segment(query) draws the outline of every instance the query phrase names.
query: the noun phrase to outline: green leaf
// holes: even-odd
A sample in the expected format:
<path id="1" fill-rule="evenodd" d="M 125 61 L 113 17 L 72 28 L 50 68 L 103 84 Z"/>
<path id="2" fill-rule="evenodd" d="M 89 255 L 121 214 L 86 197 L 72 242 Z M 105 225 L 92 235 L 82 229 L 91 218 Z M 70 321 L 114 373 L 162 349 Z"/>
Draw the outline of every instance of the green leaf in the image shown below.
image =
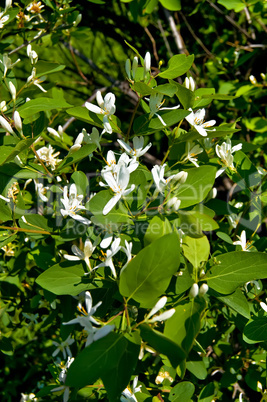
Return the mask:
<path id="1" fill-rule="evenodd" d="M 216 221 L 215 221 L 209 216 L 205 214 L 201 213 L 197 211 L 184 211 L 180 210 L 179 213 L 181 223 L 181 227 L 184 233 L 190 235 L 188 236 L 197 237 L 202 237 L 203 235 L 202 231 L 212 231 L 219 228 L 219 227 Z"/>
<path id="2" fill-rule="evenodd" d="M 210 104 L 212 100 L 211 95 L 214 95 L 215 93 L 215 89 L 213 88 L 198 88 L 194 93 L 195 98 L 193 106 L 193 109 L 200 108 L 202 108 Z M 204 97 L 205 95 L 205 99 Z"/>
<path id="3" fill-rule="evenodd" d="M 267 278 L 267 254 L 256 252 L 234 251 L 216 257 L 216 265 L 213 266 L 207 275 L 206 279 L 210 287 L 220 293 L 225 294 L 229 294 L 235 291 L 239 287 L 249 281 Z"/>
<path id="4" fill-rule="evenodd" d="M 191 113 L 185 110 L 179 109 L 178 110 L 174 110 L 168 111 L 170 110 L 161 111 L 158 113 L 162 118 L 166 125 L 165 127 L 158 118 L 159 117 L 155 116 L 149 119 L 149 114 L 144 115 L 137 118 L 134 122 L 133 127 L 136 135 L 148 135 L 158 131 L 162 130 L 166 127 L 175 125 Z"/>
<path id="5" fill-rule="evenodd" d="M 143 249 L 135 256 L 121 273 L 119 286 L 121 294 L 129 299 L 133 298 L 135 300 L 140 303 L 142 307 L 151 308 L 156 302 L 158 297 L 164 293 L 170 282 L 172 275 L 178 270 L 180 262 L 179 254 L 180 248 L 180 243 L 178 235 L 175 233 L 168 234 L 156 240 L 148 246 Z"/>
<path id="6" fill-rule="evenodd" d="M 175 293 L 178 295 L 184 292 L 189 289 L 193 285 L 194 281 L 191 276 L 187 267 L 184 268 L 184 269 L 180 271 L 179 275 L 177 277 L 176 282 Z"/>
<path id="7" fill-rule="evenodd" d="M 184 351 L 177 344 L 167 337 L 158 331 L 156 331 L 151 328 L 146 324 L 141 324 L 139 328 L 140 328 L 141 334 L 142 339 L 146 342 L 158 352 L 167 356 L 169 359 L 173 367 L 175 368 L 184 360 L 186 356 Z"/>
<path id="8" fill-rule="evenodd" d="M 203 359 L 195 350 L 191 350 L 186 362 L 186 368 L 197 378 L 201 380 L 203 380 L 207 377 L 208 373 L 204 363 Z"/>
<path id="9" fill-rule="evenodd" d="M 175 85 L 176 87 L 177 92 L 176 93 L 178 98 L 182 105 L 184 109 L 187 109 L 192 108 L 194 101 L 195 97 L 194 92 L 193 92 L 182 85 L 176 82 L 171 80 L 171 83 Z"/>
<path id="10" fill-rule="evenodd" d="M 154 216 L 151 221 L 150 221 L 145 234 L 144 239 L 144 245 L 146 246 L 148 245 L 157 239 L 169 233 L 172 233 L 173 230 L 171 225 L 168 219 L 161 216 Z"/>
<path id="11" fill-rule="evenodd" d="M 75 171 L 71 176 L 71 182 L 74 182 L 76 185 L 78 194 L 82 194 L 85 198 L 88 195 L 89 191 L 89 183 L 86 174 L 81 171 Z"/>
<path id="12" fill-rule="evenodd" d="M 65 69 L 65 65 L 59 65 L 58 63 L 54 63 L 43 61 L 38 61 L 38 62 L 36 65 L 37 73 L 37 77 L 39 77 L 42 75 L 46 75 L 54 73 L 61 71 Z"/>
<path id="13" fill-rule="evenodd" d="M 189 70 L 192 65 L 194 60 L 194 56 L 193 55 L 187 56 L 183 54 L 178 54 L 180 55 L 175 55 L 169 60 L 167 69 L 163 72 L 162 72 L 157 75 L 163 78 L 172 79 L 173 79 L 178 77 L 184 74 Z"/>
<path id="14" fill-rule="evenodd" d="M 247 323 L 244 329 L 244 335 L 251 341 L 258 342 L 267 341 L 267 321 L 266 317 L 257 317 L 251 321 Z"/>
<path id="15" fill-rule="evenodd" d="M 246 297 L 245 296 L 239 287 L 235 292 L 229 295 L 224 296 L 218 293 L 215 293 L 215 297 L 223 303 L 227 305 L 237 312 L 245 317 L 245 318 L 250 319 L 250 311 L 249 304 Z"/>
<path id="16" fill-rule="evenodd" d="M 30 139 L 25 139 L 18 142 L 18 143 L 13 149 L 13 150 L 6 158 L 1 164 L 11 161 L 15 158 L 15 156 L 20 154 L 23 151 L 29 148 L 31 145 L 36 139 L 37 138 L 28 138 Z M 1 146 L 0 148 L 2 148 Z M 2 157 L 2 154 L 1 155 Z"/>
<path id="17" fill-rule="evenodd" d="M 84 276 L 84 270 L 82 262 L 75 262 L 65 261 L 55 265 L 43 272 L 36 280 L 37 284 L 54 294 L 59 295 L 70 295 L 75 296 L 84 291 L 88 289 L 88 283 Z"/>
<path id="18" fill-rule="evenodd" d="M 212 402 L 213 399 L 214 401 L 214 397 L 215 389 L 214 384 L 215 383 L 211 382 L 202 389 L 200 393 L 198 398 L 198 402 Z"/>
<path id="19" fill-rule="evenodd" d="M 42 111 L 49 111 L 55 109 L 57 109 L 68 108 L 72 106 L 66 102 L 67 101 L 61 100 L 48 98 L 44 97 L 40 97 L 29 101 L 24 104 L 17 109 L 20 114 L 21 117 L 24 118 L 30 117 L 35 114 Z"/>
<path id="20" fill-rule="evenodd" d="M 87 157 L 92 153 L 94 152 L 97 146 L 94 144 L 87 144 L 82 146 L 79 150 L 68 154 L 63 160 L 56 168 L 56 172 L 59 172 L 66 167 L 73 164 L 78 162 L 86 157 Z"/>
<path id="21" fill-rule="evenodd" d="M 83 350 L 76 358 L 68 370 L 66 381 L 66 385 L 73 387 L 80 388 L 88 385 L 92 385 L 99 378 L 101 378 L 107 391 L 110 402 L 118 401 L 122 391 L 127 387 L 138 359 L 140 345 L 133 342 L 129 341 L 130 337 L 127 338 L 121 335 L 115 333 L 111 333 L 104 337 L 94 342 Z"/>
<path id="22" fill-rule="evenodd" d="M 232 8 L 235 12 L 239 12 L 241 11 L 246 7 L 246 3 L 241 0 L 218 0 L 218 4 L 220 4 L 224 6 L 227 10 L 232 10 Z"/>
<path id="23" fill-rule="evenodd" d="M 97 114 L 90 112 L 86 107 L 78 106 L 79 107 L 75 107 L 66 110 L 67 113 L 72 116 L 79 120 L 81 120 L 87 123 L 91 124 L 100 128 L 103 128 L 103 124 L 102 121 Z"/>
<path id="24" fill-rule="evenodd" d="M 191 383 L 187 381 L 182 381 L 184 382 L 179 383 L 173 387 L 170 393 L 169 400 L 169 401 L 176 402 L 191 402 L 191 398 L 194 394 L 195 390 L 195 386 Z"/>
<path id="25" fill-rule="evenodd" d="M 166 321 L 164 332 L 164 335 L 171 339 L 185 350 L 186 353 L 188 354 L 192 347 L 194 342 L 194 340 L 200 330 L 201 326 L 201 318 L 204 311 L 206 307 L 206 301 L 202 298 L 196 298 L 188 301 L 181 302 L 178 306 L 174 306 L 176 311 L 174 315 Z"/>
<path id="26" fill-rule="evenodd" d="M 204 200 L 207 195 L 212 188 L 215 180 L 216 171 L 217 171 L 216 167 L 210 166 L 201 166 L 198 168 L 193 168 L 184 171 L 188 172 L 188 176 L 185 183 L 179 185 L 177 192 L 175 195 L 181 200 L 180 209 L 186 208 L 192 205 L 194 205 Z"/>
<path id="27" fill-rule="evenodd" d="M 149 86 L 143 82 L 136 82 L 135 84 L 134 82 L 133 88 L 136 92 L 143 96 L 145 96 L 153 94 L 155 91 Z"/>
<path id="28" fill-rule="evenodd" d="M 3 165 L 9 157 L 13 152 L 14 151 L 14 147 L 8 146 L 0 146 L 0 165 Z"/>
<path id="29" fill-rule="evenodd" d="M 210 248 L 210 244 L 206 236 L 205 236 L 198 238 L 194 238 L 187 236 L 186 235 L 183 239 L 182 245 L 183 251 L 185 256 L 193 266 L 195 268 L 196 268 L 200 267 L 201 263 L 201 262 L 206 261 L 209 259 Z"/>

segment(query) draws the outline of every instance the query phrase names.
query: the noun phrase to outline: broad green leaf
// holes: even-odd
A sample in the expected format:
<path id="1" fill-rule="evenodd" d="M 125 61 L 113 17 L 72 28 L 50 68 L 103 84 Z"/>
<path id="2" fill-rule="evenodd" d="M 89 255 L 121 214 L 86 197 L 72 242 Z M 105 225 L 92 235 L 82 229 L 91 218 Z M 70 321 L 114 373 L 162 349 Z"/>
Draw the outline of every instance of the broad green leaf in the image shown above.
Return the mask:
<path id="1" fill-rule="evenodd" d="M 194 92 L 188 89 L 184 86 L 180 84 L 175 81 L 170 80 L 170 82 L 176 86 L 177 90 L 176 94 L 184 109 L 187 109 L 192 108 L 194 101 L 195 97 Z"/>
<path id="2" fill-rule="evenodd" d="M 28 138 L 30 139 L 25 139 L 18 142 L 17 144 L 13 149 L 13 150 L 1 164 L 11 161 L 15 158 L 15 156 L 20 154 L 23 151 L 29 148 L 36 139 L 37 138 Z M 2 157 L 2 154 L 1 155 Z"/>
<path id="3" fill-rule="evenodd" d="M 79 120 L 81 120 L 85 122 L 101 128 L 103 128 L 103 124 L 102 121 L 97 114 L 90 112 L 87 108 L 82 106 L 77 106 L 79 107 L 74 107 L 66 110 L 67 113 L 72 116 Z"/>
<path id="4" fill-rule="evenodd" d="M 195 268 L 201 267 L 200 266 L 201 262 L 207 261 L 209 258 L 210 248 L 210 244 L 206 236 L 205 236 L 198 238 L 194 238 L 187 236 L 186 235 L 183 239 L 182 245 L 183 251 L 185 256 L 193 266 Z"/>
<path id="5" fill-rule="evenodd" d="M 97 223 L 104 225 L 111 225 L 111 231 L 113 224 L 129 222 L 129 217 L 127 208 L 123 204 L 120 200 L 107 215 L 103 216 L 103 209 L 107 203 L 113 196 L 110 190 L 103 190 L 94 195 L 89 202 L 88 207 L 89 211 L 93 214 L 95 219 L 95 223 L 99 222 Z"/>
<path id="6" fill-rule="evenodd" d="M 82 194 L 85 198 L 88 195 L 89 191 L 89 184 L 88 179 L 85 173 L 81 171 L 76 171 L 72 174 L 71 178 L 71 182 L 74 182 L 76 185 L 78 194 Z"/>
<path id="7" fill-rule="evenodd" d="M 206 279 L 210 287 L 220 293 L 225 294 L 229 294 L 235 291 L 239 287 L 249 281 L 267 278 L 267 254 L 256 252 L 235 251 L 216 256 L 216 265 L 213 266 L 207 275 Z"/>
<path id="8" fill-rule="evenodd" d="M 192 205 L 194 205 L 204 200 L 213 186 L 215 179 L 215 175 L 217 170 L 216 167 L 210 166 L 201 166 L 198 168 L 194 168 L 187 170 L 188 176 L 186 182 L 180 185 L 179 186 L 176 195 L 181 202 L 180 209 L 186 208 Z"/>
<path id="9" fill-rule="evenodd" d="M 236 289 L 234 293 L 224 296 L 218 293 L 215 294 L 215 297 L 223 303 L 227 305 L 237 312 L 245 317 L 245 318 L 250 319 L 250 311 L 249 304 L 247 299 L 241 290 L 240 288 Z M 213 295 L 213 293 L 211 290 L 210 293 L 211 291 Z"/>
<path id="10" fill-rule="evenodd" d="M 151 308 L 156 302 L 158 297 L 164 293 L 170 282 L 172 275 L 178 270 L 180 262 L 179 254 L 180 248 L 180 243 L 177 233 L 168 234 L 156 240 L 148 246 L 141 250 L 130 262 L 122 272 L 120 278 L 120 293 L 129 299 L 133 298 L 135 300 L 140 303 L 142 307 Z"/>
<path id="11" fill-rule="evenodd" d="M 242 119 L 242 121 L 249 130 L 257 132 L 264 133 L 266 132 L 266 119 L 259 117 L 254 117 L 254 118 L 247 120 L 249 119 Z"/>
<path id="12" fill-rule="evenodd" d="M 55 172 L 59 172 L 66 167 L 73 164 L 78 162 L 86 157 L 87 157 L 95 150 L 97 146 L 94 144 L 87 144 L 82 146 L 79 150 L 72 153 L 69 153 L 57 167 Z"/>
<path id="13" fill-rule="evenodd" d="M 7 220 L 12 220 L 12 213 L 10 208 L 7 204 L 7 202 L 2 199 L 0 199 L 0 220 L 4 222 L 9 221 Z M 1 237 L 0 239 L 1 241 Z"/>
<path id="14" fill-rule="evenodd" d="M 215 94 L 215 89 L 213 88 L 198 88 L 198 89 L 194 91 L 194 96 L 195 98 L 193 106 L 193 109 L 201 108 L 205 107 L 211 103 L 212 99 L 210 96 Z M 206 96 L 206 98 L 203 97 Z"/>
<path id="15" fill-rule="evenodd" d="M 194 281 L 189 272 L 188 268 L 186 266 L 184 269 L 180 271 L 178 277 L 177 275 L 175 291 L 177 295 L 178 295 L 184 292 L 189 289 L 193 285 Z"/>
<path id="16" fill-rule="evenodd" d="M 200 330 L 201 326 L 201 318 L 204 311 L 206 307 L 206 301 L 202 298 L 198 297 L 198 298 L 193 299 L 182 302 L 177 306 L 174 307 L 176 311 L 174 315 L 166 321 L 164 332 L 164 335 L 168 337 L 183 348 L 188 355 L 193 345 L 194 340 Z"/>
<path id="17" fill-rule="evenodd" d="M 191 113 L 185 110 L 179 109 L 177 110 L 169 110 L 161 111 L 158 113 L 162 118 L 166 125 L 166 126 L 163 125 L 156 115 L 155 117 L 149 118 L 149 114 L 147 114 L 139 117 L 135 119 L 133 127 L 136 135 L 148 135 L 158 131 L 162 130 L 166 127 L 175 125 L 182 120 Z"/>
<path id="18" fill-rule="evenodd" d="M 84 275 L 84 270 L 83 266 L 81 262 L 71 261 L 66 261 L 59 264 L 53 266 L 42 273 L 36 280 L 37 284 L 52 293 L 59 295 L 70 295 L 75 296 L 89 288 L 88 279 Z"/>
<path id="19" fill-rule="evenodd" d="M 127 202 L 131 209 L 131 212 L 134 214 L 138 212 L 146 200 L 148 188 L 148 180 L 151 180 L 151 175 L 149 171 L 147 175 L 147 172 L 145 170 L 140 168 L 140 165 L 135 171 L 131 173 L 129 182 L 128 186 L 130 187 L 134 183 L 135 187 L 134 191 L 127 196 Z"/>
<path id="20" fill-rule="evenodd" d="M 133 373 L 139 355 L 140 345 L 130 341 L 123 336 L 115 333 L 111 333 L 106 336 L 94 342 L 80 352 L 70 367 L 67 374 L 66 385 L 69 386 L 79 388 L 89 385 L 93 385 L 98 378 L 102 379 L 110 401 L 118 401 L 122 392 L 127 386 Z"/>
<path id="21" fill-rule="evenodd" d="M 13 152 L 14 151 L 14 147 L 8 146 L 0 146 L 0 165 L 3 165 L 9 157 Z"/>
<path id="22" fill-rule="evenodd" d="M 247 155 L 245 155 L 241 150 L 234 153 L 234 165 L 237 170 L 239 174 L 239 177 L 238 175 L 234 176 L 234 174 L 232 175 L 231 176 L 234 181 L 238 183 L 241 188 L 242 188 L 243 184 L 241 183 L 243 178 L 244 179 L 247 185 L 247 186 L 252 187 L 259 184 L 260 183 L 262 179 L 262 175 L 260 174 Z"/>
<path id="23" fill-rule="evenodd" d="M 168 219 L 161 216 L 154 216 L 151 221 L 150 221 L 145 234 L 144 239 L 144 243 L 146 247 L 148 245 L 157 239 L 169 233 L 172 233 L 173 230 L 171 225 Z"/>
<path id="24" fill-rule="evenodd" d="M 186 364 L 186 368 L 197 378 L 201 380 L 203 380 L 207 377 L 208 373 L 204 363 L 203 359 L 196 351 L 192 349 L 187 359 Z"/>
<path id="25" fill-rule="evenodd" d="M 169 79 L 173 79 L 178 77 L 184 74 L 189 70 L 192 65 L 194 60 L 194 56 L 193 55 L 187 56 L 183 54 L 178 54 L 180 55 L 175 55 L 169 60 L 168 65 L 166 70 L 158 74 L 160 77 Z"/>
<path id="26" fill-rule="evenodd" d="M 158 93 L 169 96 L 169 97 L 173 97 L 174 95 L 177 91 L 177 86 L 172 83 L 169 83 L 165 84 L 159 85 L 153 89 L 157 93 Z"/>
<path id="27" fill-rule="evenodd" d="M 152 329 L 146 324 L 141 324 L 140 327 L 141 335 L 142 339 L 146 342 L 158 352 L 167 356 L 169 359 L 173 367 L 175 368 L 185 359 L 186 355 L 184 351 L 177 344 L 167 337 L 160 332 Z"/>
<path id="28" fill-rule="evenodd" d="M 143 82 L 136 82 L 135 84 L 134 82 L 133 88 L 136 92 L 143 96 L 147 96 L 153 94 L 155 91 L 149 86 Z"/>
<path id="29" fill-rule="evenodd" d="M 21 117 L 24 118 L 30 117 L 35 114 L 42 111 L 49 111 L 55 109 L 57 109 L 68 108 L 72 106 L 63 100 L 59 101 L 58 99 L 53 99 L 44 97 L 40 97 L 29 101 L 24 104 L 17 109 L 20 114 Z"/>
<path id="30" fill-rule="evenodd" d="M 267 318 L 265 317 L 255 317 L 253 320 L 247 323 L 244 329 L 244 335 L 251 341 L 258 342 L 267 341 Z"/>
<path id="31" fill-rule="evenodd" d="M 241 0 L 218 0 L 218 4 L 220 4 L 224 6 L 227 10 L 232 10 L 232 9 L 237 13 L 241 11 L 246 7 L 246 3 Z"/>
<path id="32" fill-rule="evenodd" d="M 203 388 L 202 389 L 200 393 L 198 398 L 198 402 L 212 402 L 212 400 L 214 400 L 215 389 L 214 384 L 215 383 L 211 382 Z"/>
<path id="33" fill-rule="evenodd" d="M 174 402 L 192 402 L 191 398 L 194 394 L 195 391 L 195 387 L 191 382 L 187 381 L 182 381 L 184 382 L 179 383 L 173 387 L 170 393 L 168 400 Z"/>
<path id="34" fill-rule="evenodd" d="M 38 63 L 36 65 L 37 73 L 37 77 L 41 77 L 40 76 L 45 74 L 46 75 L 58 72 L 64 70 L 65 66 L 66 65 L 61 65 L 57 63 L 53 63 L 44 61 L 38 61 Z"/>
<path id="35" fill-rule="evenodd" d="M 182 209 L 179 213 L 181 223 L 181 227 L 184 233 L 190 235 L 188 236 L 197 237 L 202 237 L 203 235 L 203 231 L 209 232 L 218 229 L 219 227 L 216 221 L 215 221 L 209 216 L 205 214 L 201 213 L 197 211 L 182 211 Z"/>

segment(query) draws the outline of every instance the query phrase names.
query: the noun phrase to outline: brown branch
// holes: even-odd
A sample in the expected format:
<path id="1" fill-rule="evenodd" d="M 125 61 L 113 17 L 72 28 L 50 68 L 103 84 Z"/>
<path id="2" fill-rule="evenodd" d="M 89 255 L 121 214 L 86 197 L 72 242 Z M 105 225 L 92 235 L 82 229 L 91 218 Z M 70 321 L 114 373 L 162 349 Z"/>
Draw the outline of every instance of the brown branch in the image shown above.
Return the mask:
<path id="1" fill-rule="evenodd" d="M 172 57 L 173 55 L 173 53 L 170 47 L 169 43 L 167 39 L 166 34 L 164 30 L 160 19 L 158 19 L 157 24 L 158 22 L 158 27 L 162 36 L 163 40 L 167 50 L 169 57 Z"/>
<path id="2" fill-rule="evenodd" d="M 154 56 L 157 61 L 158 62 L 159 62 L 159 58 L 156 47 L 156 42 L 154 38 L 147 27 L 144 27 L 144 29 L 146 33 L 149 37 L 152 43 L 153 48 L 153 52 Z"/>
<path id="3" fill-rule="evenodd" d="M 213 57 L 212 53 L 209 51 L 199 37 L 197 36 L 192 28 L 186 18 L 182 12 L 180 12 L 180 14 L 184 21 L 188 29 L 193 37 L 198 43 L 209 57 Z"/>
<path id="4" fill-rule="evenodd" d="M 187 54 L 189 54 L 187 50 L 186 49 L 184 42 L 180 33 L 175 23 L 174 19 L 168 10 L 164 9 L 164 13 L 169 23 L 170 28 L 177 47 L 180 54 L 181 53 L 189 55 Z"/>

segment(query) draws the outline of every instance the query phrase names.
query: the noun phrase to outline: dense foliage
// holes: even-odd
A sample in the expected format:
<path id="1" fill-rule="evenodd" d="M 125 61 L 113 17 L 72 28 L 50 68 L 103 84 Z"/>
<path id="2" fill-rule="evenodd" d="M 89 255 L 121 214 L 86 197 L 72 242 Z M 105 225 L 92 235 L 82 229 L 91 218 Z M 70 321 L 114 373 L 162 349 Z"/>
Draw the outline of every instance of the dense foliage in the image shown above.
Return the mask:
<path id="1" fill-rule="evenodd" d="M 0 142 L 0 285 L 1 299 L 0 344 L 1 356 L 0 379 L 1 401 L 83 401 L 87 400 L 134 401 L 266 401 L 267 291 L 266 220 L 267 190 L 266 59 L 267 1 L 219 0 L 85 0 L 78 2 L 68 0 L 18 1 L 7 0 L 0 10 Z"/>

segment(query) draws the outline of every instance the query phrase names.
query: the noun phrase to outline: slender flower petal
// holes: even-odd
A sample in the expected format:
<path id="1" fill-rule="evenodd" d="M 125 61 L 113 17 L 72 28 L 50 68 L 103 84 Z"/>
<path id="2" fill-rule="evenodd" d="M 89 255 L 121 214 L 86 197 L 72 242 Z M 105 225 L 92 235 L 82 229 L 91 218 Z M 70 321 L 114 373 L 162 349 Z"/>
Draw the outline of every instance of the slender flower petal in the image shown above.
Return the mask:
<path id="1" fill-rule="evenodd" d="M 205 113 L 205 109 L 200 109 L 198 110 L 194 113 L 191 108 L 187 109 L 192 112 L 187 116 L 185 118 L 190 124 L 192 126 L 198 131 L 201 136 L 207 136 L 207 131 L 214 131 L 215 129 L 208 130 L 207 128 L 212 126 L 216 124 L 216 120 L 211 120 L 207 122 L 204 122 Z"/>

